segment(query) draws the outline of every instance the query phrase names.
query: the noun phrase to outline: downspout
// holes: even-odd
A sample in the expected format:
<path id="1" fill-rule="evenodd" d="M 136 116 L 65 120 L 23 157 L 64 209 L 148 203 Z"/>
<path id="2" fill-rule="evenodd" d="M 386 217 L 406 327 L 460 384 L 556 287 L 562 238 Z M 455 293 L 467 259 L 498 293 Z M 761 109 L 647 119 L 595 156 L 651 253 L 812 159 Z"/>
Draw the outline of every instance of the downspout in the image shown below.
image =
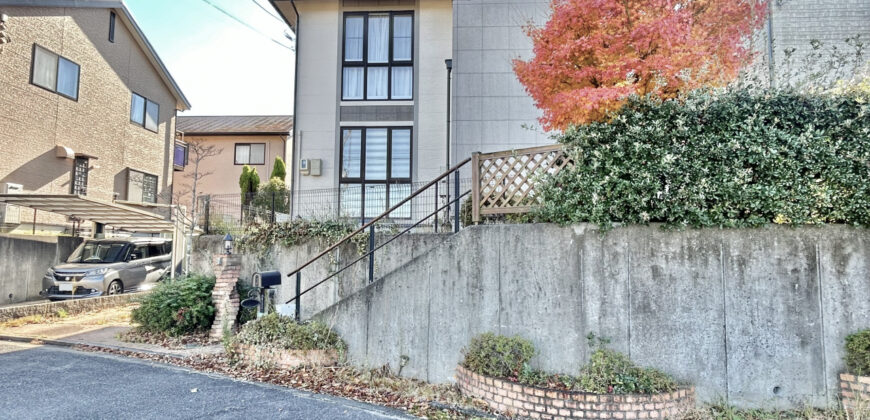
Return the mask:
<path id="1" fill-rule="evenodd" d="M 291 179 L 291 198 L 298 198 L 299 178 L 297 171 L 298 162 L 301 156 L 301 137 L 299 142 L 296 141 L 297 136 L 301 136 L 301 132 L 298 129 L 297 117 L 298 113 L 298 97 L 299 75 L 299 53 L 300 45 L 299 41 L 300 31 L 300 17 L 294 1 L 290 1 L 296 16 L 296 32 L 294 78 L 294 102 L 291 146 L 293 151 L 291 169 L 292 178 Z M 296 199 L 291 199 L 289 208 L 291 217 L 293 217 Z M 300 147 L 297 151 L 297 142 Z"/>

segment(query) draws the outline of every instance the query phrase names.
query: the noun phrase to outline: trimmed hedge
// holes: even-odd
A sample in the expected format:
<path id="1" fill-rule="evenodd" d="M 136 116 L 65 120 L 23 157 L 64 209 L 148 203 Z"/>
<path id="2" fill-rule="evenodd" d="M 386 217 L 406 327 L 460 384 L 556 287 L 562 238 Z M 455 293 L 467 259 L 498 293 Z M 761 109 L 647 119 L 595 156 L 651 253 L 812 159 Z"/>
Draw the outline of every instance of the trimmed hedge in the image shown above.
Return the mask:
<path id="1" fill-rule="evenodd" d="M 543 180 L 536 220 L 562 223 L 591 222 L 609 229 L 614 223 L 641 224 L 658 221 L 674 227 L 753 227 L 771 223 L 798 225 L 803 224 L 842 223 L 870 227 L 870 104 L 854 95 L 807 94 L 785 91 L 756 94 L 743 90 L 733 90 L 726 92 L 697 92 L 682 100 L 633 99 L 608 122 L 574 127 L 563 134 L 559 141 L 567 145 L 575 167 Z"/>
<path id="2" fill-rule="evenodd" d="M 528 362 L 535 356 L 536 350 L 531 342 L 518 336 L 514 337 L 509 337 L 488 333 L 484 333 L 473 338 L 468 348 L 464 351 L 465 355 L 463 366 L 473 372 L 488 376 L 502 378 L 518 378 L 524 370 L 528 369 Z"/>
<path id="3" fill-rule="evenodd" d="M 152 332 L 160 332 L 175 336 L 208 330 L 213 323 L 215 310 L 212 300 L 212 292 L 216 279 L 212 276 L 193 274 L 188 276 L 171 281 L 165 281 L 160 283 L 147 295 L 141 301 L 140 306 L 132 311 L 131 317 L 133 321 L 139 324 L 141 329 Z"/>
<path id="4" fill-rule="evenodd" d="M 850 373 L 861 376 L 870 376 L 870 330 L 864 330 L 847 336 L 845 340 L 845 347 L 846 353 L 845 360 L 847 371 Z"/>

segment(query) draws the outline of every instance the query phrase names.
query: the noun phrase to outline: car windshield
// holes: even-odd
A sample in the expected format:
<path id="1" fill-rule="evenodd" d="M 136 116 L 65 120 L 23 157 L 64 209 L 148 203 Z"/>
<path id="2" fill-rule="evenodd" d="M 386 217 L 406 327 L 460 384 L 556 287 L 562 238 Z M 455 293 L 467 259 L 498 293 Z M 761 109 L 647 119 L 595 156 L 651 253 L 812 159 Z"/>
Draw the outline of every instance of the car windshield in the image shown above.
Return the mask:
<path id="1" fill-rule="evenodd" d="M 73 263 L 113 263 L 122 261 L 124 257 L 126 245 L 125 243 L 109 243 L 87 242 L 80 245 L 66 262 Z"/>

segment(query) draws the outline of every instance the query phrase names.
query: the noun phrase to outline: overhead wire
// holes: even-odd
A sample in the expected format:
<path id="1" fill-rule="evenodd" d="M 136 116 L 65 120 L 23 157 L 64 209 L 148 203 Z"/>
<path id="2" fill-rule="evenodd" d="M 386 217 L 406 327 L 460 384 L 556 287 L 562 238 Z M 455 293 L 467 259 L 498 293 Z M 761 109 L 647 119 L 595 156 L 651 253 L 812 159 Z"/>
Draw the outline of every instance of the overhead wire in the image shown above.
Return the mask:
<path id="1" fill-rule="evenodd" d="M 295 51 L 294 47 L 286 45 L 267 34 L 259 30 L 255 27 L 244 21 L 213 2 L 210 0 L 201 0 L 211 6 L 230 18 L 241 24 L 249 29 L 270 40 L 276 44 L 291 51 Z"/>

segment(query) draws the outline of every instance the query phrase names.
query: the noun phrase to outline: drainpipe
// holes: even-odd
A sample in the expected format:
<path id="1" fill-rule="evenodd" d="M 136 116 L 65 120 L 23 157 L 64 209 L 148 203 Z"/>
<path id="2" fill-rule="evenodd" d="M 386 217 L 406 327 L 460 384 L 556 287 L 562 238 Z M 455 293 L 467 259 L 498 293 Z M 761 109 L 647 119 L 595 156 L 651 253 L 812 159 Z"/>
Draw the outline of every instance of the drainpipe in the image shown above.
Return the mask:
<path id="1" fill-rule="evenodd" d="M 452 59 L 446 59 L 445 63 L 447 71 L 447 104 L 446 125 L 447 129 L 446 136 L 446 161 L 445 170 L 450 169 L 450 148 L 451 126 L 451 83 L 452 63 Z"/>
<path id="2" fill-rule="evenodd" d="M 299 62 L 299 53 L 300 45 L 299 41 L 300 31 L 300 17 L 294 1 L 290 1 L 296 16 L 296 33 L 294 79 L 294 102 L 292 130 L 291 147 L 293 151 L 292 158 L 291 171 L 292 175 L 290 189 L 291 187 L 291 197 L 289 209 L 292 219 L 296 200 L 292 198 L 298 198 L 299 179 L 300 177 L 297 170 L 299 161 L 301 157 L 301 133 L 298 129 L 297 117 L 298 111 Z M 299 135 L 298 150 L 296 139 Z"/>

